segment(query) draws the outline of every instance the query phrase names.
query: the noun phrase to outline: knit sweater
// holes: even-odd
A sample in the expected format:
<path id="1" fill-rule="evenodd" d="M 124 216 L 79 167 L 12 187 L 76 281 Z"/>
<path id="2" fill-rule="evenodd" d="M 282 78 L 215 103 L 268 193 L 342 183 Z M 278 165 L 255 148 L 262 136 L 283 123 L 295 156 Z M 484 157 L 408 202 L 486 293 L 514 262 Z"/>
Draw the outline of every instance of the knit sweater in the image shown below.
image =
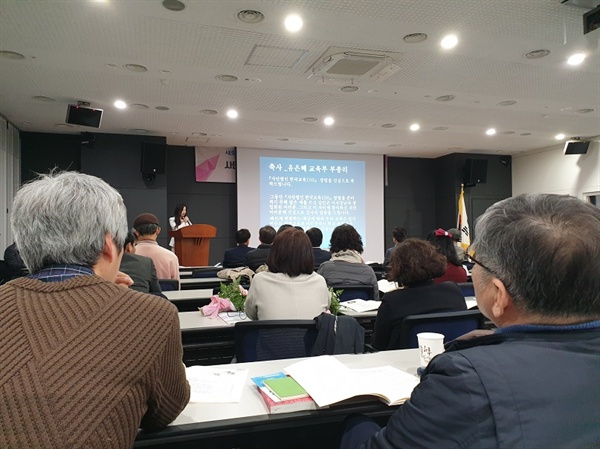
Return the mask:
<path id="1" fill-rule="evenodd" d="M 164 427 L 177 417 L 189 400 L 189 389 L 182 360 L 181 336 L 176 308 L 164 299 L 127 289 L 94 276 L 79 276 L 66 281 L 49 283 L 29 278 L 21 278 L 0 286 L 0 447 L 14 449 L 131 448 L 139 428 L 154 429 Z"/>

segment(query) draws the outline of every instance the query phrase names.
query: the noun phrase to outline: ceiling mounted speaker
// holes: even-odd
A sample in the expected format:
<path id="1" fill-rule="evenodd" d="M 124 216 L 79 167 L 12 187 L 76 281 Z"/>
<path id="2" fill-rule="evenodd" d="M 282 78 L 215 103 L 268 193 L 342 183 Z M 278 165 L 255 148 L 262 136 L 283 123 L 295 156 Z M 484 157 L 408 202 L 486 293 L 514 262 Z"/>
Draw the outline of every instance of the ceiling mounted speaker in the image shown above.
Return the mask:
<path id="1" fill-rule="evenodd" d="M 574 154 L 578 155 L 582 154 L 586 154 L 590 145 L 591 141 L 581 140 L 570 140 L 565 143 L 564 152 L 565 155 L 570 154 L 568 155 Z"/>

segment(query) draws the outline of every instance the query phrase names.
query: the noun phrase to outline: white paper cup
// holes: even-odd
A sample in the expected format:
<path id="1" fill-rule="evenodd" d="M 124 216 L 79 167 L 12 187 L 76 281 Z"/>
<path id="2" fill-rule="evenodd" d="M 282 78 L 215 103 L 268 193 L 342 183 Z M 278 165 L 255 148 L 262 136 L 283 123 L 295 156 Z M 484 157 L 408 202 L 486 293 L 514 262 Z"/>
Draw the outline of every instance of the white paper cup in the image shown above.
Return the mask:
<path id="1" fill-rule="evenodd" d="M 420 362 L 422 367 L 427 366 L 431 359 L 435 356 L 444 352 L 444 346 L 443 342 L 445 337 L 443 334 L 428 332 L 423 333 L 418 333 L 417 336 L 420 353 Z"/>

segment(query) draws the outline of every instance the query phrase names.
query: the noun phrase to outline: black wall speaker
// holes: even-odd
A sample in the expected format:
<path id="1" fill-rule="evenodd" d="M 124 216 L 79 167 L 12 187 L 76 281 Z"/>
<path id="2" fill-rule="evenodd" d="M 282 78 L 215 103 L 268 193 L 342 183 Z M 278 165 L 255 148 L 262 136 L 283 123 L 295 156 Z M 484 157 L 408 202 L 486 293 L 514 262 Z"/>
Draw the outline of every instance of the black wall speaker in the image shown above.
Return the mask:
<path id="1" fill-rule="evenodd" d="M 564 154 L 575 154 L 579 155 L 582 154 L 586 154 L 590 145 L 590 141 L 577 140 L 566 141 L 564 149 Z"/>
<path id="2" fill-rule="evenodd" d="M 162 144 L 144 142 L 142 143 L 141 164 L 141 172 L 144 174 L 165 174 L 166 166 L 166 145 Z"/>
<path id="3" fill-rule="evenodd" d="M 465 163 L 464 172 L 464 182 L 465 186 L 473 186 L 479 183 L 486 183 L 487 177 L 487 165 L 488 161 L 484 159 L 466 159 Z"/>
<path id="4" fill-rule="evenodd" d="M 83 126 L 98 128 L 100 127 L 103 111 L 104 110 L 76 105 L 68 105 L 66 120 L 66 123 Z"/>

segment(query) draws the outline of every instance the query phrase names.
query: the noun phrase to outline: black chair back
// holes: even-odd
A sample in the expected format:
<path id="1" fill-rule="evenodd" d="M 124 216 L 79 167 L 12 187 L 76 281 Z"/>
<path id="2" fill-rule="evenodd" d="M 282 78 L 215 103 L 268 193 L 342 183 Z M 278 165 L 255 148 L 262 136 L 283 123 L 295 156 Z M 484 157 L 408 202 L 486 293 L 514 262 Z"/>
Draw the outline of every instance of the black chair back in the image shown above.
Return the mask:
<path id="1" fill-rule="evenodd" d="M 200 268 L 194 269 L 192 271 L 192 278 L 208 278 L 217 277 L 217 273 L 222 270 L 222 268 L 210 267 L 204 267 Z"/>
<path id="2" fill-rule="evenodd" d="M 179 281 L 175 279 L 159 279 L 158 281 L 162 291 L 174 291 L 179 290 Z"/>
<path id="3" fill-rule="evenodd" d="M 373 300 L 373 287 L 361 285 L 362 286 L 350 285 L 328 285 L 335 291 L 339 290 L 343 290 L 339 297 L 340 302 L 342 302 L 354 299 Z"/>
<path id="4" fill-rule="evenodd" d="M 315 320 L 257 320 L 259 321 L 235 322 L 234 331 L 236 362 L 246 362 L 268 360 L 272 360 L 310 356 L 318 334 Z"/>
<path id="5" fill-rule="evenodd" d="M 10 276 L 8 264 L 4 260 L 0 260 L 0 285 L 1 285 L 10 280 Z"/>
<path id="6" fill-rule="evenodd" d="M 467 310 L 465 311 L 436 313 L 408 316 L 403 319 L 399 327 L 395 329 L 392 333 L 390 349 L 405 349 L 418 347 L 417 334 L 423 332 L 431 332 L 440 333 L 445 336 L 444 342 L 446 343 L 472 330 L 484 328 L 485 318 L 479 310 Z"/>
<path id="7" fill-rule="evenodd" d="M 464 297 L 474 297 L 475 295 L 473 284 L 472 282 L 465 282 L 463 283 L 457 283 Z"/>

